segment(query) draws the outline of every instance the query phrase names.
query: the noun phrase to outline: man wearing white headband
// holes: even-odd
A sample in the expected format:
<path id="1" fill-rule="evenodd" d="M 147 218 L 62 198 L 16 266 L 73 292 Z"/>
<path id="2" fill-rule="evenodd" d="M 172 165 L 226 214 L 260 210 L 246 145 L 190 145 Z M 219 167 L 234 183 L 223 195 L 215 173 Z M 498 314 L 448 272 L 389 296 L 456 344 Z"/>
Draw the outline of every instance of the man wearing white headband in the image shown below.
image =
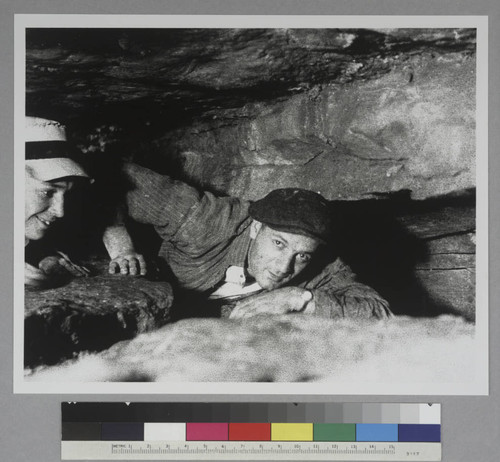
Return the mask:
<path id="1" fill-rule="evenodd" d="M 78 161 L 79 152 L 67 142 L 65 128 L 58 122 L 35 117 L 26 117 L 25 130 L 25 247 L 32 241 L 36 241 L 42 239 L 56 222 L 64 216 L 66 194 L 80 181 L 92 181 Z M 49 287 L 64 274 L 76 276 L 82 276 L 87 275 L 85 269 L 71 262 L 67 256 L 61 253 L 48 257 L 38 262 L 28 261 L 25 257 L 25 285 L 40 287 Z"/>

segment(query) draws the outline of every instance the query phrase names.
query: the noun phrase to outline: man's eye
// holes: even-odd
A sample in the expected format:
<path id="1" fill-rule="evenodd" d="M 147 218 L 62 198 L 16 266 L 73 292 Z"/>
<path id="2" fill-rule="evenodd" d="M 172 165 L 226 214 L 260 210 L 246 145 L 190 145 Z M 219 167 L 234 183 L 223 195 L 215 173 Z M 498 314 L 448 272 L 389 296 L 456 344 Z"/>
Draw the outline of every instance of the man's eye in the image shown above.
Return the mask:
<path id="1" fill-rule="evenodd" d="M 42 190 L 41 193 L 42 196 L 45 197 L 50 198 L 54 196 L 55 192 L 55 190 Z"/>
<path id="2" fill-rule="evenodd" d="M 283 245 L 282 241 L 276 239 L 275 238 L 274 243 L 276 246 L 281 248 Z"/>
<path id="3" fill-rule="evenodd" d="M 298 256 L 299 260 L 303 262 L 308 262 L 310 259 L 311 258 L 309 254 L 299 253 Z"/>

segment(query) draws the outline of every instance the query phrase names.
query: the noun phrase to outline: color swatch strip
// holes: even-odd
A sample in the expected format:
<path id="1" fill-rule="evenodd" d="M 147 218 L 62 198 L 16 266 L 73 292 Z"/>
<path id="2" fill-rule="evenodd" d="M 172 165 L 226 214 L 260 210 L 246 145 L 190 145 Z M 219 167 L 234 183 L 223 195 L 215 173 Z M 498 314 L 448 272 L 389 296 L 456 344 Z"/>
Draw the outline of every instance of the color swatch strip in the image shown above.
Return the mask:
<path id="1" fill-rule="evenodd" d="M 441 442 L 441 426 L 437 424 L 351 424 L 297 423 L 226 423 L 214 422 L 168 423 L 148 422 L 144 423 L 132 422 L 62 422 L 62 441 L 182 441 L 279 441 L 366 442 Z"/>
<path id="2" fill-rule="evenodd" d="M 203 423 L 209 422 L 218 423 L 262 423 L 285 422 L 289 423 L 362 424 L 440 424 L 441 408 L 439 404 L 403 403 L 157 403 L 137 402 L 133 403 L 115 402 L 79 402 L 74 403 L 61 403 L 62 422 L 142 422 L 161 423 L 167 422 L 176 423 L 194 422 Z"/>
<path id="3" fill-rule="evenodd" d="M 172 403 L 62 403 L 62 441 L 146 441 L 197 442 L 231 441 L 242 442 L 248 441 L 329 442 L 441 442 L 440 405 L 415 403 L 399 404 L 393 403 Z"/>

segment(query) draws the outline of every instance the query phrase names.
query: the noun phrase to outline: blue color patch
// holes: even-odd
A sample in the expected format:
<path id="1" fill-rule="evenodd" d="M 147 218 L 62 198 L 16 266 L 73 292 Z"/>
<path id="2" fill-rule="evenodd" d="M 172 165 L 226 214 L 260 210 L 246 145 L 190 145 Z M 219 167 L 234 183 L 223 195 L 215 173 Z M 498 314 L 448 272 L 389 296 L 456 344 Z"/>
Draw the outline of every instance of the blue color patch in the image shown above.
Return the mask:
<path id="1" fill-rule="evenodd" d="M 377 441 L 384 442 L 398 442 L 398 424 L 356 424 L 356 441 L 371 442 Z"/>
<path id="2" fill-rule="evenodd" d="M 398 437 L 400 442 L 441 442 L 441 425 L 437 424 L 399 424 L 399 435 Z"/>
<path id="3" fill-rule="evenodd" d="M 103 422 L 101 425 L 101 441 L 144 441 L 144 424 L 133 422 L 129 423 L 115 422 Z"/>

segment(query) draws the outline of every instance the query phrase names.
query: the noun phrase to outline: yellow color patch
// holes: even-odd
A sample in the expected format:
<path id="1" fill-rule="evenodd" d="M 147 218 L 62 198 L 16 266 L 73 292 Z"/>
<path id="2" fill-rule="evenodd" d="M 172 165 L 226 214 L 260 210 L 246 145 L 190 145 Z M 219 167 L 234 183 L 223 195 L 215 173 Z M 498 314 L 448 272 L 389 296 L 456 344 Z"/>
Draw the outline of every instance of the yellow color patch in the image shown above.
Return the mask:
<path id="1" fill-rule="evenodd" d="M 271 441 L 313 441 L 313 423 L 271 423 Z"/>

